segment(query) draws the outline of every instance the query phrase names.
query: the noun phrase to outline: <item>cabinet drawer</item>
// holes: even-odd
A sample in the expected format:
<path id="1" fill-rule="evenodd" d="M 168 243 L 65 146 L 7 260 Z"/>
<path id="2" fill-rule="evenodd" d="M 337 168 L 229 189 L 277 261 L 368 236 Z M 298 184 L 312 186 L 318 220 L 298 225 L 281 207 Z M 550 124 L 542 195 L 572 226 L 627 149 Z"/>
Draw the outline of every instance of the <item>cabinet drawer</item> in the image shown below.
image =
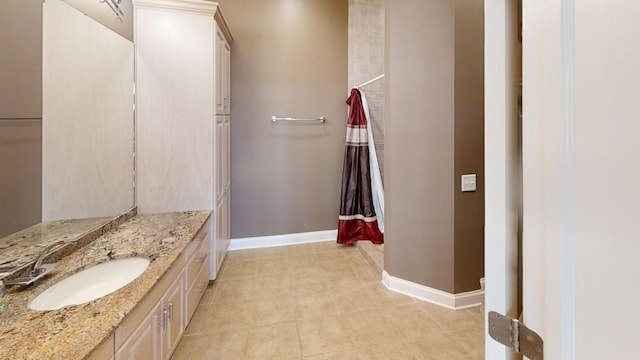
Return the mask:
<path id="1" fill-rule="evenodd" d="M 196 248 L 192 252 L 187 264 L 186 277 L 186 287 L 189 288 L 193 285 L 196 278 L 202 265 L 208 259 L 210 248 L 210 240 L 209 231 L 210 221 L 206 221 L 201 232 L 203 232 L 204 236 L 191 242 L 197 244 Z"/>
<path id="2" fill-rule="evenodd" d="M 213 230 L 210 226 L 210 221 L 207 221 L 206 225 L 208 230 L 207 236 L 203 239 L 200 246 L 197 252 L 201 255 L 209 255 L 210 251 L 210 247 L 211 235 L 209 235 Z"/>
<path id="3" fill-rule="evenodd" d="M 187 323 L 191 319 L 207 287 L 209 280 L 209 257 L 207 256 L 201 266 L 197 275 L 188 290 L 186 302 L 186 315 Z"/>
<path id="4" fill-rule="evenodd" d="M 200 230 L 196 234 L 193 239 L 186 247 L 184 251 L 186 261 L 189 261 L 203 243 L 209 239 L 210 223 L 210 219 L 208 219 L 202 226 Z"/>
<path id="5" fill-rule="evenodd" d="M 203 254 L 199 252 L 193 255 L 193 257 L 189 263 L 187 267 L 186 277 L 187 281 L 187 287 L 191 287 L 195 282 L 202 265 L 206 262 L 208 263 L 209 254 Z"/>

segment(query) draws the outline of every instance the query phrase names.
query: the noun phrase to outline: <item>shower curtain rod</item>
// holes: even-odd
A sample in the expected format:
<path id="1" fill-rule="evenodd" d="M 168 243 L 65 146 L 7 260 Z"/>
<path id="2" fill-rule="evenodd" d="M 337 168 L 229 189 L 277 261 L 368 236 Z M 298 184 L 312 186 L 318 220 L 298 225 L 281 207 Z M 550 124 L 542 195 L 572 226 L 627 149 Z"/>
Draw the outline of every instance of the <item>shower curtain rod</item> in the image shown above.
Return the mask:
<path id="1" fill-rule="evenodd" d="M 357 86 L 357 88 L 361 88 L 362 87 L 370 84 L 385 77 L 385 74 L 382 74 L 378 76 L 361 84 Z"/>

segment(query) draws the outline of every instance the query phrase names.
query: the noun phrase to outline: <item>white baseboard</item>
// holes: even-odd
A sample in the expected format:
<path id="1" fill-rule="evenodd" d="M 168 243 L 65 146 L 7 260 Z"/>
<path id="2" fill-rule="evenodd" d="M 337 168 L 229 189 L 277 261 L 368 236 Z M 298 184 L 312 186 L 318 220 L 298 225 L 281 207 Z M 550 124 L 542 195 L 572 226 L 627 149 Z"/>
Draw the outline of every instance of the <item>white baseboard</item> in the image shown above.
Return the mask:
<path id="1" fill-rule="evenodd" d="M 337 230 L 326 230 L 324 231 L 320 231 L 288 234 L 268 236 L 253 237 L 245 238 L 231 239 L 228 250 L 230 251 L 237 250 L 257 248 L 273 247 L 309 243 L 327 241 L 335 241 L 337 238 Z"/>
<path id="2" fill-rule="evenodd" d="M 476 307 L 481 305 L 483 301 L 484 293 L 483 289 L 476 290 L 457 294 L 453 294 L 398 278 L 394 277 L 383 271 L 382 278 L 383 284 L 390 290 L 454 310 L 459 310 L 467 308 Z"/>

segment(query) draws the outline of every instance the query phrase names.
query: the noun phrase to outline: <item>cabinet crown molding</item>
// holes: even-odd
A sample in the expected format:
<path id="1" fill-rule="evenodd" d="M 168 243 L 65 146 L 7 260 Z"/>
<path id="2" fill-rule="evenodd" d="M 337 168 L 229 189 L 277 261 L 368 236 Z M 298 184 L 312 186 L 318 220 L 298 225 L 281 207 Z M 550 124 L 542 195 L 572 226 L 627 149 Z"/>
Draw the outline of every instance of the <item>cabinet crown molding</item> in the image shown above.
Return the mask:
<path id="1" fill-rule="evenodd" d="M 233 37 L 228 26 L 218 3 L 205 0 L 132 0 L 133 8 L 139 8 L 162 9 L 170 11 L 188 12 L 192 13 L 209 15 L 213 15 L 217 23 L 229 44 L 233 41 Z"/>

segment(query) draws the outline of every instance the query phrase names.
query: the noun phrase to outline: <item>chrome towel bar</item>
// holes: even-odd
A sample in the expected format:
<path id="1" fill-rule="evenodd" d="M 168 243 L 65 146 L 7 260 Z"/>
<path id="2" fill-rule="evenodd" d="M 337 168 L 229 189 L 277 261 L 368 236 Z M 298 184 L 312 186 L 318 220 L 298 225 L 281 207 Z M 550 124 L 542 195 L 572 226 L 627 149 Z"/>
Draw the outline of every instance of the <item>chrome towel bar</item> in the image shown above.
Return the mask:
<path id="1" fill-rule="evenodd" d="M 313 118 L 303 118 L 281 117 L 276 117 L 275 115 L 270 118 L 271 122 L 275 124 L 276 123 L 280 121 L 284 121 L 303 122 L 318 122 L 322 124 L 326 123 L 327 119 L 325 117 Z"/>

